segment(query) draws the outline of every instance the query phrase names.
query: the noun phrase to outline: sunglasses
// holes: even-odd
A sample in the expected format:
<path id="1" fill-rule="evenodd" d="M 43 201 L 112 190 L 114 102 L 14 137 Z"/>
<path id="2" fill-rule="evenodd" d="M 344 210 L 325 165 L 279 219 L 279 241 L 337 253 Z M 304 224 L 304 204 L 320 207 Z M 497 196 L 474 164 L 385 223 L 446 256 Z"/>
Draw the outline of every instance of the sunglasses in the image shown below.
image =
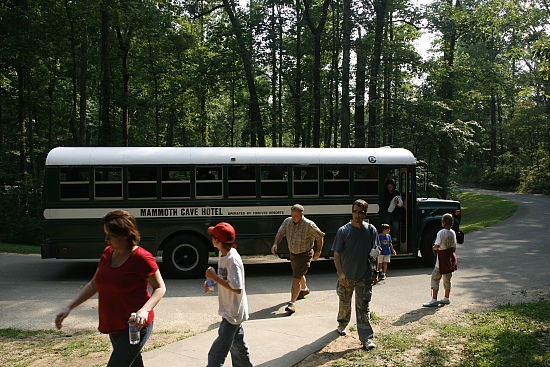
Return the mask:
<path id="1" fill-rule="evenodd" d="M 361 215 L 365 215 L 366 213 L 366 211 L 353 210 L 352 213 L 360 214 Z"/>

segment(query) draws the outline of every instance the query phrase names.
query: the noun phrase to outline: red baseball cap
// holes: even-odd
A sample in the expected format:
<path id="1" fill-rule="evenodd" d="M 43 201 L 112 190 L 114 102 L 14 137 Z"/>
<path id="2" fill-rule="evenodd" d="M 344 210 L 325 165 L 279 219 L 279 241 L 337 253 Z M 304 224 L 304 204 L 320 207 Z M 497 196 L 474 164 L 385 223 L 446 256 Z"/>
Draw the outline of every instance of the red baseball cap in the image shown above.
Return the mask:
<path id="1" fill-rule="evenodd" d="M 234 242 L 236 238 L 236 234 L 233 226 L 225 222 L 221 222 L 216 225 L 209 227 L 207 232 L 218 240 L 223 243 L 230 244 Z"/>

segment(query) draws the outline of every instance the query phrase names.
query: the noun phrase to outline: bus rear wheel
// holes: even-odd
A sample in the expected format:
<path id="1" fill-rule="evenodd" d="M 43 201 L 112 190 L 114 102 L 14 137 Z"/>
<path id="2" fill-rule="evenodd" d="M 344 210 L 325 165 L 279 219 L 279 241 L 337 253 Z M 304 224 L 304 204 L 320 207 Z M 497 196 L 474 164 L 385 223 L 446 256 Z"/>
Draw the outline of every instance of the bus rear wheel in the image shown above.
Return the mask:
<path id="1" fill-rule="evenodd" d="M 421 242 L 420 250 L 422 258 L 422 262 L 427 266 L 434 266 L 435 262 L 435 253 L 433 249 L 433 245 L 437 236 L 439 229 L 440 228 L 434 227 L 426 229 L 422 237 Z"/>
<path id="2" fill-rule="evenodd" d="M 202 240 L 195 236 L 186 234 L 182 234 L 176 236 L 169 240 L 163 250 L 163 264 L 168 274 L 175 278 L 197 278 L 203 276 L 207 268 L 209 255 L 207 246 Z"/>

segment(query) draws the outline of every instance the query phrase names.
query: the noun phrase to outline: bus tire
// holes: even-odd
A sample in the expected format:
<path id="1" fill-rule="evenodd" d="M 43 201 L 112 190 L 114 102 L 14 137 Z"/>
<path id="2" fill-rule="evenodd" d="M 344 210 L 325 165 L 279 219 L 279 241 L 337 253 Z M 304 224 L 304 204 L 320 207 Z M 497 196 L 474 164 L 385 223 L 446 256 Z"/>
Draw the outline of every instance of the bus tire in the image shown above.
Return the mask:
<path id="1" fill-rule="evenodd" d="M 422 259 L 423 264 L 427 266 L 434 266 L 435 262 L 435 253 L 433 249 L 433 245 L 437 236 L 439 228 L 435 227 L 430 227 L 424 231 L 424 234 L 422 235 L 421 242 L 420 251 Z"/>
<path id="2" fill-rule="evenodd" d="M 168 274 L 175 278 L 196 278 L 203 277 L 208 265 L 209 254 L 207 246 L 201 239 L 193 235 L 185 234 L 180 234 L 170 239 L 164 248 L 162 257 L 163 261 L 163 265 Z"/>

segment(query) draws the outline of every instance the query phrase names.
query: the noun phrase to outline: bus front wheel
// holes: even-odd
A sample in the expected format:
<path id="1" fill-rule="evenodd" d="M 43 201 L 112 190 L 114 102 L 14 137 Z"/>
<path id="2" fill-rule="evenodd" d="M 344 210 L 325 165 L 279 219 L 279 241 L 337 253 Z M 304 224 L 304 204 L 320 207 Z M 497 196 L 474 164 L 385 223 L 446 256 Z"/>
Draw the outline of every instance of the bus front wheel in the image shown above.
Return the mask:
<path id="1" fill-rule="evenodd" d="M 435 227 L 431 227 L 426 230 L 425 231 L 422 237 L 421 242 L 420 250 L 422 258 L 422 262 L 427 266 L 433 266 L 435 263 L 435 253 L 433 249 L 433 245 L 435 241 L 439 228 Z"/>
<path id="2" fill-rule="evenodd" d="M 197 237 L 192 235 L 182 234 L 170 239 L 163 250 L 163 265 L 170 276 L 177 278 L 196 278 L 204 276 L 208 263 L 209 254 L 206 244 Z"/>

